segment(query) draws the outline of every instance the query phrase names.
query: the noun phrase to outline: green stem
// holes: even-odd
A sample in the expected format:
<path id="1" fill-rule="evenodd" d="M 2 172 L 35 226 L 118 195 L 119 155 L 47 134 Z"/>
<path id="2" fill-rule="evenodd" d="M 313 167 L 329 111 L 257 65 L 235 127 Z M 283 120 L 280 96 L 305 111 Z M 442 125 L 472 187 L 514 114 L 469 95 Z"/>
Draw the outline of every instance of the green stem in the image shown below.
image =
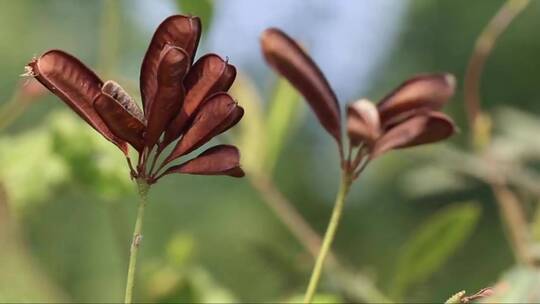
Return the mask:
<path id="1" fill-rule="evenodd" d="M 336 233 L 341 216 L 345 201 L 347 195 L 352 181 L 349 173 L 343 172 L 339 189 L 336 198 L 331 218 L 325 234 L 321 248 L 316 260 L 315 264 L 304 299 L 304 303 L 311 303 L 312 301 L 318 286 L 322 272 L 325 260 L 329 252 Z"/>
<path id="2" fill-rule="evenodd" d="M 132 298 L 134 283 L 136 267 L 137 258 L 142 238 L 142 229 L 144 212 L 147 202 L 147 196 L 150 186 L 145 180 L 141 179 L 137 179 L 137 183 L 140 199 L 136 221 L 133 236 L 132 242 L 130 250 L 130 254 L 128 270 L 126 283 L 125 298 L 124 303 L 132 303 Z"/>

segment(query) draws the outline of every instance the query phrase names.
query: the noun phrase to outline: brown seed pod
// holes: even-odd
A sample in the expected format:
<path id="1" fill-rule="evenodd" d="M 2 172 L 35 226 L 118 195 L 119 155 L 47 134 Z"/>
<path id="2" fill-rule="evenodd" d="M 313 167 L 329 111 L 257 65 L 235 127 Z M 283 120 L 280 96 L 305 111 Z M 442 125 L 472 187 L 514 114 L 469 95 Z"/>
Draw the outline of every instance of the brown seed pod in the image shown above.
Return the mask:
<path id="1" fill-rule="evenodd" d="M 244 173 L 240 166 L 240 153 L 236 147 L 228 145 L 218 145 L 205 151 L 195 158 L 179 165 L 170 167 L 163 175 L 174 173 L 192 174 L 201 175 L 226 175 L 234 177 L 243 177 Z"/>
<path id="2" fill-rule="evenodd" d="M 284 77 L 302 94 L 313 110 L 323 127 L 335 138 L 339 145 L 341 145 L 341 122 L 339 105 L 335 94 L 320 69 L 314 62 L 302 49 L 296 42 L 280 30 L 275 28 L 271 28 L 264 31 L 261 37 L 261 43 L 262 51 L 266 60 L 278 73 Z"/>

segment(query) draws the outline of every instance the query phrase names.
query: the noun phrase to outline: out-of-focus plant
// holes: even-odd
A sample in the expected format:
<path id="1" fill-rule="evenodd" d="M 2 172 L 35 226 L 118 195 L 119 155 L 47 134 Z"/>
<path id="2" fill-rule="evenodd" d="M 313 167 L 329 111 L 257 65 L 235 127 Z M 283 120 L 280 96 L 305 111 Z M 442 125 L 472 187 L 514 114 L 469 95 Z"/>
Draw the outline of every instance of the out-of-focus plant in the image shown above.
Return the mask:
<path id="1" fill-rule="evenodd" d="M 197 242 L 193 236 L 185 233 L 180 233 L 173 236 L 169 241 L 164 256 L 151 262 L 143 271 L 145 274 L 145 286 L 148 297 L 148 301 L 155 303 L 162 302 L 177 302 L 179 298 L 183 301 L 191 303 L 233 303 L 238 301 L 232 292 L 215 280 L 208 271 L 197 263 Z"/>
<path id="2" fill-rule="evenodd" d="M 0 136 L 0 178 L 4 185 L 5 189 L 10 197 L 10 205 L 18 212 L 24 212 L 27 205 L 36 201 L 43 201 L 50 197 L 53 192 L 55 187 L 65 182 L 69 175 L 69 171 L 65 163 L 59 155 L 54 152 L 51 135 L 46 129 L 34 129 L 15 136 L 8 135 Z"/>
<path id="3" fill-rule="evenodd" d="M 216 54 L 206 54 L 193 63 L 201 32 L 200 18 L 177 15 L 165 19 L 157 28 L 142 63 L 140 82 L 143 109 L 115 82 L 110 80 L 105 82 L 76 58 L 62 51 L 56 50 L 49 51 L 31 61 L 26 68 L 26 74 L 35 78 L 61 99 L 98 132 L 118 147 L 125 155 L 131 175 L 138 187 L 140 202 L 132 240 L 126 285 L 125 302 L 131 303 L 137 257 L 142 237 L 142 222 L 150 186 L 166 175 L 176 173 L 184 174 L 244 176 L 239 164 L 240 156 L 237 148 L 229 145 L 220 145 L 210 148 L 196 157 L 177 165 L 172 163 L 201 147 L 214 137 L 235 125 L 243 117 L 243 109 L 226 93 L 236 77 L 236 69 Z M 130 144 L 138 153 L 138 162 L 134 167 L 127 149 Z M 168 157 L 160 158 L 161 153 L 170 146 Z"/>
<path id="4" fill-rule="evenodd" d="M 336 233 L 346 197 L 353 181 L 357 179 L 368 163 L 372 160 L 391 150 L 425 144 L 444 140 L 456 132 L 453 121 L 439 111 L 453 94 L 455 86 L 455 80 L 453 76 L 446 74 L 421 75 L 408 80 L 382 100 L 377 106 L 365 99 L 352 103 L 347 110 L 347 132 L 349 143 L 347 149 L 343 146 L 340 108 L 336 96 L 319 68 L 297 43 L 278 29 L 268 29 L 263 34 L 261 39 L 262 51 L 268 63 L 300 92 L 312 108 L 321 124 L 337 142 L 341 162 L 342 176 L 333 211 L 304 299 L 304 303 L 310 303 L 315 294 L 325 261 Z"/>
<path id="5" fill-rule="evenodd" d="M 294 88 L 284 79 L 279 79 L 273 89 L 272 95 L 265 107 L 262 95 L 248 77 L 240 73 L 238 79 L 231 89 L 231 94 L 237 98 L 244 101 L 243 105 L 247 114 L 239 130 L 232 139 L 241 149 L 244 153 L 243 162 L 243 168 L 247 173 L 247 178 L 276 216 L 312 257 L 316 259 L 322 240 L 318 234 L 296 209 L 293 205 L 279 189 L 272 178 L 276 163 L 279 159 L 285 146 L 292 136 L 295 126 L 301 122 L 300 102 L 300 96 Z M 327 266 L 332 268 L 330 274 L 344 294 L 357 301 L 380 303 L 390 300 L 377 288 L 370 278 L 361 273 L 352 271 L 342 265 L 330 251 Z"/>
<path id="6" fill-rule="evenodd" d="M 538 270 L 527 267 L 517 266 L 503 274 L 500 280 L 490 291 L 486 298 L 482 299 L 480 303 L 536 303 L 540 302 L 540 292 L 538 288 L 540 285 L 540 274 Z"/>
<path id="7" fill-rule="evenodd" d="M 479 218 L 480 212 L 479 208 L 473 203 L 464 203 L 462 204 L 455 204 L 440 210 L 419 227 L 413 238 L 406 243 L 399 256 L 396 269 L 393 275 L 390 289 L 392 298 L 401 301 L 405 291 L 409 290 L 410 287 L 426 279 L 437 270 L 450 256 L 455 251 L 460 247 L 472 232 Z"/>
<path id="8" fill-rule="evenodd" d="M 22 236 L 17 220 L 17 216 L 13 212 L 10 194 L 14 192 L 6 190 L 0 181 L 0 244 L 2 244 L 2 249 L 0 252 L 0 267 L 5 275 L 0 276 L 0 302 L 14 302 L 15 300 L 25 302 L 64 302 L 68 299 L 54 283 L 49 281 L 34 259 L 25 241 Z"/>
<path id="9" fill-rule="evenodd" d="M 532 227 L 528 219 L 526 207 L 516 192 L 510 188 L 507 179 L 503 176 L 492 174 L 485 180 L 490 186 L 500 210 L 501 218 L 507 229 L 507 236 L 519 265 L 526 268 L 523 272 L 513 275 L 511 279 L 503 278 L 502 283 L 510 285 L 507 292 L 499 286 L 495 290 L 495 297 L 489 297 L 488 301 L 504 301 L 518 302 L 523 301 L 532 302 L 538 300 L 537 289 L 538 282 L 531 284 L 526 283 L 532 276 L 527 277 L 524 273 L 532 272 L 533 281 L 538 279 L 537 267 L 540 260 L 540 256 L 534 249 L 536 242 L 532 236 Z M 511 23 L 529 4 L 529 0 L 507 0 L 491 20 L 478 38 L 465 75 L 465 103 L 469 120 L 469 124 L 472 130 L 471 136 L 474 152 L 492 164 L 498 163 L 497 154 L 493 152 L 492 139 L 492 121 L 488 114 L 482 111 L 481 104 L 480 83 L 484 66 L 499 37 Z M 518 284 L 516 280 L 521 280 Z"/>
<path id="10" fill-rule="evenodd" d="M 294 130 L 294 122 L 298 116 L 298 95 L 293 91 L 288 83 L 281 81 L 277 84 L 274 90 L 275 97 L 268 104 L 269 109 L 265 110 L 261 95 L 249 78 L 240 74 L 239 79 L 231 89 L 231 94 L 242 100 L 246 100 L 244 107 L 247 114 L 237 136 L 233 137 L 233 141 L 240 146 L 245 155 L 243 159 L 243 168 L 248 172 L 247 177 L 255 188 L 259 191 L 269 206 L 283 223 L 306 249 L 310 254 L 315 255 L 320 244 L 320 238 L 277 188 L 272 181 L 272 175 L 275 164 L 289 135 Z M 270 113 L 265 115 L 265 111 Z"/>
<path id="11" fill-rule="evenodd" d="M 98 134 L 87 127 L 84 123 L 77 119 L 70 113 L 64 110 L 51 112 L 47 119 L 46 126 L 48 132 L 51 139 L 51 148 L 53 152 L 65 162 L 65 166 L 70 173 L 72 180 L 89 189 L 107 201 L 115 200 L 125 196 L 132 192 L 132 184 L 129 178 L 129 173 L 124 164 L 124 158 L 121 154 L 115 153 L 114 147 L 104 141 Z"/>
<path id="12" fill-rule="evenodd" d="M 470 303 L 474 301 L 480 300 L 484 298 L 489 297 L 493 294 L 493 290 L 490 288 L 485 288 L 481 290 L 472 295 L 467 295 L 466 291 L 461 291 L 455 294 L 449 298 L 445 301 L 445 304 L 451 304 Z"/>
<path id="13" fill-rule="evenodd" d="M 470 132 L 470 151 L 462 150 L 449 146 L 440 146 L 433 150 L 428 157 L 436 160 L 438 165 L 449 175 L 459 179 L 474 178 L 489 186 L 499 209 L 501 220 L 505 228 L 508 241 L 516 260 L 517 266 L 501 279 L 497 285 L 487 293 L 481 291 L 473 296 L 465 297 L 465 292 L 461 292 L 449 299 L 447 303 L 467 303 L 473 300 L 486 297 L 485 302 L 538 302 L 538 266 L 540 262 L 539 240 L 535 236 L 535 231 L 538 226 L 539 217 L 529 215 L 531 210 L 538 214 L 539 206 L 536 202 L 540 194 L 540 175 L 534 170 L 528 169 L 527 165 L 535 164 L 539 158 L 538 143 L 534 140 L 540 129 L 536 120 L 529 115 L 512 109 L 499 109 L 494 116 L 482 109 L 480 85 L 485 65 L 499 38 L 520 13 L 524 11 L 531 1 L 525 0 L 507 0 L 492 18 L 480 34 L 477 39 L 465 73 L 464 90 L 465 107 L 468 119 Z M 451 191 L 448 182 L 441 187 Z M 530 204 L 531 195 L 536 198 L 534 203 Z"/>

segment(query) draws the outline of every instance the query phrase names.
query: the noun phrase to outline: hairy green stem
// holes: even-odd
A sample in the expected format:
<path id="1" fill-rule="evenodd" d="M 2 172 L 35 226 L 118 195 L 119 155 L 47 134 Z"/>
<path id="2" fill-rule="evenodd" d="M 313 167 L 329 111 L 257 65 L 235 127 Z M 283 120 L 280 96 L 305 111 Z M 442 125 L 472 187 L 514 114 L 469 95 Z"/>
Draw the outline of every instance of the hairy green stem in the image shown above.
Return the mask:
<path id="1" fill-rule="evenodd" d="M 307 290 L 304 299 L 304 303 L 311 303 L 316 292 L 320 279 L 326 258 L 331 248 L 339 223 L 347 195 L 352 181 L 349 173 L 345 170 L 342 175 L 339 189 L 335 200 L 334 207 L 330 221 L 326 231 L 320 251 L 318 255 L 312 272 Z"/>
<path id="2" fill-rule="evenodd" d="M 142 179 L 137 179 L 138 192 L 140 196 L 140 200 L 138 210 L 130 251 L 129 263 L 127 277 L 126 281 L 125 298 L 124 303 L 132 303 L 132 298 L 135 276 L 136 266 L 139 249 L 142 239 L 142 228 L 143 222 L 144 212 L 147 202 L 147 195 L 150 187 L 146 181 Z"/>

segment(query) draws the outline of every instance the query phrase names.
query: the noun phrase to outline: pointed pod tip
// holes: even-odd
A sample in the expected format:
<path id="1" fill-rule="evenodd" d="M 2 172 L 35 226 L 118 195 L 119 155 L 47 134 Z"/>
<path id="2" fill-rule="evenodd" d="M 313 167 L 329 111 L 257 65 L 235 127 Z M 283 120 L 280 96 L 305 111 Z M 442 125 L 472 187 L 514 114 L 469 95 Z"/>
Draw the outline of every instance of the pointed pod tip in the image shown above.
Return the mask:
<path id="1" fill-rule="evenodd" d="M 274 27 L 271 27 L 266 29 L 261 33 L 260 37 L 261 41 L 263 41 L 267 40 L 272 36 L 277 34 L 281 35 L 285 34 L 279 29 Z"/>
<path id="2" fill-rule="evenodd" d="M 37 76 L 37 73 L 34 68 L 35 64 L 37 60 L 35 58 L 25 66 L 24 67 L 24 71 L 20 76 L 24 78 L 29 77 L 33 77 Z"/>
<path id="3" fill-rule="evenodd" d="M 229 171 L 225 174 L 231 177 L 240 178 L 245 177 L 245 171 L 240 167 L 238 167 L 233 169 Z"/>
<path id="4" fill-rule="evenodd" d="M 175 15 L 171 15 L 166 18 L 161 22 L 162 24 L 168 22 L 173 21 L 176 19 L 188 19 L 192 21 L 199 22 L 200 22 L 200 18 L 197 16 L 189 14 L 188 15 L 176 14 Z"/>
<path id="5" fill-rule="evenodd" d="M 260 38 L 260 42 L 264 53 L 270 53 L 275 52 L 280 50 L 280 45 L 282 40 L 288 40 L 292 41 L 292 38 L 291 38 L 281 30 L 277 28 L 268 28 L 262 32 Z"/>

